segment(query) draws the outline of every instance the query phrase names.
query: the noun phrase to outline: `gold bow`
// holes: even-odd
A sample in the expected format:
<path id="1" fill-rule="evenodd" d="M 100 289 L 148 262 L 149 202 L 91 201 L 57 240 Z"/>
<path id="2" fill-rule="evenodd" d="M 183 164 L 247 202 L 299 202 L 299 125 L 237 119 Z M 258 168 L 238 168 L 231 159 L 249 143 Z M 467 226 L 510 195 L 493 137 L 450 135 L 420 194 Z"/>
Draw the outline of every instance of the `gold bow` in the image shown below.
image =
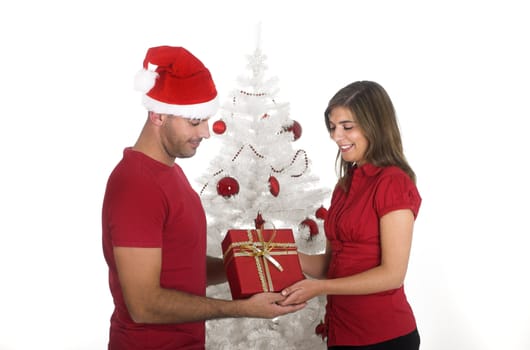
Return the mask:
<path id="1" fill-rule="evenodd" d="M 248 241 L 242 242 L 233 242 L 224 253 L 224 259 L 233 248 L 240 248 L 240 250 L 233 253 L 233 257 L 240 257 L 244 256 L 253 257 L 255 262 L 262 287 L 264 292 L 275 291 L 270 273 L 269 265 L 266 261 L 270 262 L 274 267 L 283 273 L 283 268 L 281 265 L 272 255 L 286 255 L 297 254 L 296 249 L 292 250 L 287 250 L 290 248 L 296 248 L 295 243 L 275 243 L 276 230 L 274 229 L 271 238 L 267 243 L 264 239 L 262 229 L 255 230 L 257 235 L 258 241 L 254 241 L 252 233 L 252 230 L 247 230 L 248 237 Z"/>

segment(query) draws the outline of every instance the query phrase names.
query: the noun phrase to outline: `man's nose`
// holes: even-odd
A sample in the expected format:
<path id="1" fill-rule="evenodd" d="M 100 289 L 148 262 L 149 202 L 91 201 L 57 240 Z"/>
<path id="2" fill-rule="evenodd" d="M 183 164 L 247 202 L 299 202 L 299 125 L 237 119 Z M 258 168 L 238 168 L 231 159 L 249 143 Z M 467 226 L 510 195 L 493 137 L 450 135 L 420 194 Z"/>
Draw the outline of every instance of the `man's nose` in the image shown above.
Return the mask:
<path id="1" fill-rule="evenodd" d="M 210 137 L 209 124 L 207 120 L 201 123 L 200 122 L 199 131 L 199 136 L 206 139 Z"/>

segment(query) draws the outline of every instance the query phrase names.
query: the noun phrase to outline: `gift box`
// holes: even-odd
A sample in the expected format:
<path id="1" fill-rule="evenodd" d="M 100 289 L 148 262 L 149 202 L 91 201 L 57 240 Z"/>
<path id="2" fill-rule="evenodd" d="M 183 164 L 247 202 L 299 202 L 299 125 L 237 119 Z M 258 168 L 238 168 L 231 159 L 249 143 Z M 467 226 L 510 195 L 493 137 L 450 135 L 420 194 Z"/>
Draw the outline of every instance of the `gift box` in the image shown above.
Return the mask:
<path id="1" fill-rule="evenodd" d="M 305 278 L 302 272 L 295 243 L 293 234 L 291 229 L 258 229 L 238 230 L 234 229 L 228 231 L 222 243 L 224 265 L 233 300 L 245 298 L 257 293 L 266 292 L 278 292 L 296 282 Z"/>

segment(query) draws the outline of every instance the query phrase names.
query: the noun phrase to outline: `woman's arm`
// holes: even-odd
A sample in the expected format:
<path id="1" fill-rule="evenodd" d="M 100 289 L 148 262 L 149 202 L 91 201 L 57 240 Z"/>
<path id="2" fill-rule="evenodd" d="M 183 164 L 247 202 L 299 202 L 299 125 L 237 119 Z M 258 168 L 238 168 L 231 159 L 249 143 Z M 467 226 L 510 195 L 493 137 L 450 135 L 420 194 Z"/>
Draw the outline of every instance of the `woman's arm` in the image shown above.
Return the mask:
<path id="1" fill-rule="evenodd" d="M 414 217 L 412 211 L 405 209 L 393 211 L 383 216 L 380 220 L 380 237 L 382 257 L 380 265 L 358 274 L 340 278 L 324 280 L 304 280 L 296 283 L 281 292 L 285 295 L 289 295 L 288 299 L 283 303 L 287 304 L 304 302 L 318 295 L 324 294 L 331 295 L 357 295 L 377 293 L 398 288 L 403 284 L 407 270 L 412 240 Z"/>
<path id="2" fill-rule="evenodd" d="M 299 252 L 298 254 L 302 270 L 305 274 L 313 278 L 318 279 L 322 279 L 326 277 L 327 269 L 328 269 L 331 252 L 329 241 L 326 241 L 326 248 L 325 253 L 321 254 L 311 255 Z"/>

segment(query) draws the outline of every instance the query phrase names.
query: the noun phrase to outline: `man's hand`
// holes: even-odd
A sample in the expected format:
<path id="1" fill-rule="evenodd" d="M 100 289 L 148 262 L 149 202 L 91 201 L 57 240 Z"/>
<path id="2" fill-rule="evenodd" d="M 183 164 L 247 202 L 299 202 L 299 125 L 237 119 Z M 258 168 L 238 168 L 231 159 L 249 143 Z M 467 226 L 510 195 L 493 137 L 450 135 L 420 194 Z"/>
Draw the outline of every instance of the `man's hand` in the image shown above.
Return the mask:
<path id="1" fill-rule="evenodd" d="M 254 295 L 247 299 L 242 301 L 244 304 L 245 311 L 243 313 L 244 316 L 249 317 L 272 318 L 294 312 L 301 310 L 306 306 L 305 302 L 293 304 L 282 303 L 287 299 L 280 293 L 260 293 Z"/>

